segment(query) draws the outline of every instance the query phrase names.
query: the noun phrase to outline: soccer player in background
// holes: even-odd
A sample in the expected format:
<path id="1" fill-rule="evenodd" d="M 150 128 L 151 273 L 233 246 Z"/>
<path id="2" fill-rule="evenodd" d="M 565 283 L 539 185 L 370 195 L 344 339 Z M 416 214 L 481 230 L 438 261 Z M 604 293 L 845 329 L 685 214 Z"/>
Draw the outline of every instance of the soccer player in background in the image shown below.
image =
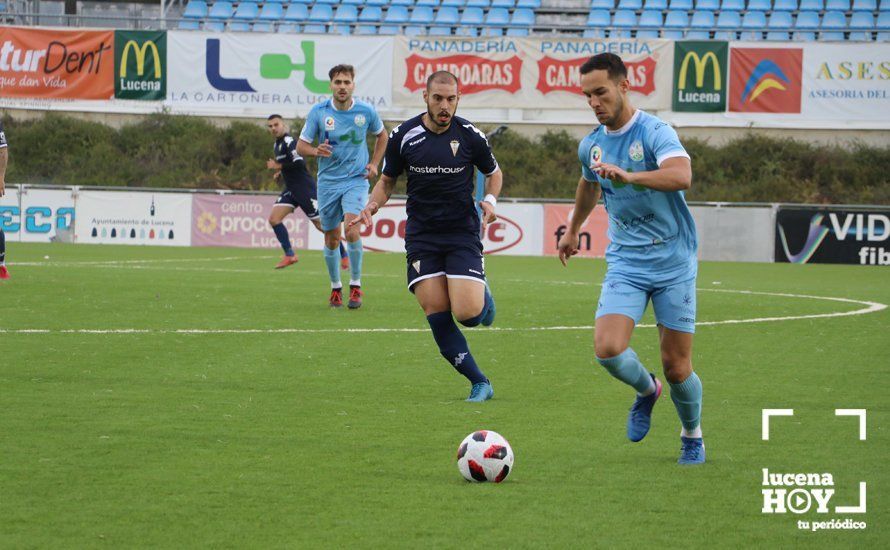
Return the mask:
<path id="1" fill-rule="evenodd" d="M 0 121 L 0 197 L 5 196 L 5 176 L 8 158 L 8 145 L 2 123 Z M 0 227 L 0 280 L 10 279 L 9 274 L 5 264 L 5 250 L 6 252 L 5 232 Z"/>
<path id="2" fill-rule="evenodd" d="M 275 268 L 280 269 L 296 263 L 298 258 L 291 245 L 287 230 L 282 221 L 299 206 L 317 229 L 322 230 L 319 219 L 316 182 L 308 172 L 305 161 L 296 151 L 297 142 L 289 133 L 281 115 L 273 114 L 268 117 L 267 126 L 275 141 L 273 148 L 274 158 L 268 159 L 266 165 L 268 169 L 275 170 L 274 179 L 278 181 L 283 179 L 285 188 L 274 205 L 268 221 L 281 245 L 285 255 Z M 348 258 L 344 246 L 340 243 L 341 268 L 348 269 Z"/>
<path id="3" fill-rule="evenodd" d="M 423 310 L 442 356 L 472 384 L 468 401 L 479 402 L 493 398 L 492 384 L 479 368 L 454 318 L 465 326 L 492 325 L 495 315 L 495 305 L 486 282 L 480 235 L 480 221 L 474 198 L 474 165 L 485 175 L 486 197 L 480 204 L 483 214 L 482 229 L 495 220 L 496 199 L 502 187 L 502 175 L 485 135 L 468 121 L 455 115 L 460 97 L 458 80 L 452 73 L 441 71 L 430 75 L 423 95 L 427 111 L 403 123 L 391 132 L 386 152 L 383 172 L 359 218 L 349 225 L 372 224 L 372 216 L 389 200 L 400 173 L 407 172 L 407 219 L 405 233 L 408 286 Z"/>
<path id="4" fill-rule="evenodd" d="M 648 372 L 629 344 L 634 329 L 651 299 L 658 326 L 663 371 L 671 389 L 671 397 L 682 423 L 680 464 L 698 464 L 706 461 L 700 422 L 703 384 L 692 368 L 691 359 L 696 307 L 697 245 L 696 228 L 683 194 L 692 181 L 690 158 L 673 129 L 665 122 L 632 106 L 627 96 L 629 86 L 626 67 L 619 56 L 605 52 L 592 57 L 581 66 L 581 87 L 601 126 L 582 139 L 578 151 L 583 173 L 577 187 L 573 214 L 567 232 L 557 245 L 563 266 L 579 249 L 579 230 L 602 194 L 609 221 L 609 245 L 606 252 L 607 269 L 596 312 L 595 349 L 597 361 L 612 375 L 638 392 L 627 419 L 627 437 L 637 443 L 649 432 L 652 408 L 663 390 L 660 380 Z"/>
<path id="5" fill-rule="evenodd" d="M 378 166 L 386 149 L 387 135 L 382 121 L 372 105 L 353 99 L 355 70 L 351 65 L 338 65 L 328 71 L 333 98 L 315 105 L 308 115 L 297 146 L 297 153 L 303 157 L 318 156 L 318 202 L 322 228 L 325 233 L 324 258 L 328 271 L 332 289 L 329 301 L 330 307 L 340 307 L 342 303 L 342 285 L 337 263 L 337 251 L 341 238 L 340 222 L 354 220 L 367 202 L 369 179 L 378 175 Z M 363 249 L 358 226 L 347 224 L 346 237 L 350 268 L 350 290 L 348 306 L 351 310 L 362 306 L 361 278 Z M 373 154 L 369 161 L 366 136 L 369 131 L 376 136 Z"/>

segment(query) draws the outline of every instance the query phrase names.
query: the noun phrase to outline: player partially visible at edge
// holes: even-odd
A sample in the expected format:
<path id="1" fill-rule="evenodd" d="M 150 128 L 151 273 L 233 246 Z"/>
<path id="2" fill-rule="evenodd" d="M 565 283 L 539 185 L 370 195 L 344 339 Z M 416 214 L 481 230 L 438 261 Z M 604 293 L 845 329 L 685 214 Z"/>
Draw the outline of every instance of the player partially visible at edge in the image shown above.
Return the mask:
<path id="1" fill-rule="evenodd" d="M 5 176 L 8 158 L 8 145 L 2 123 L 0 121 L 0 197 L 5 196 Z M 5 264 L 5 254 L 6 250 L 5 233 L 0 227 L 0 280 L 10 279 L 9 274 Z"/>
<path id="2" fill-rule="evenodd" d="M 582 90 L 601 125 L 581 141 L 578 152 L 583 172 L 577 188 L 574 211 L 567 232 L 557 245 L 563 266 L 579 250 L 579 230 L 597 203 L 601 190 L 609 221 L 608 235 L 611 241 L 606 252 L 607 270 L 596 313 L 595 348 L 597 361 L 613 376 L 638 391 L 627 420 L 627 437 L 637 443 L 649 432 L 652 408 L 662 392 L 662 383 L 645 369 L 636 353 L 629 346 L 631 335 L 651 299 L 658 326 L 662 365 L 682 426 L 680 464 L 698 464 L 706 461 L 700 422 L 703 384 L 692 368 L 691 358 L 696 309 L 697 237 L 694 223 L 683 194 L 691 185 L 692 175 L 690 159 L 673 128 L 659 119 L 633 107 L 628 99 L 627 68 L 619 57 L 608 52 L 591 57 L 580 69 Z"/>
<path id="3" fill-rule="evenodd" d="M 267 126 L 271 135 L 275 138 L 273 149 L 274 158 L 268 159 L 266 165 L 268 169 L 275 170 L 273 178 L 277 181 L 283 180 L 285 188 L 274 204 L 268 221 L 281 245 L 285 255 L 275 268 L 280 269 L 298 262 L 298 257 L 293 249 L 288 232 L 283 223 L 284 218 L 299 207 L 318 230 L 322 231 L 319 219 L 316 182 L 308 172 L 304 159 L 296 152 L 297 142 L 289 133 L 287 128 L 280 114 L 271 114 L 267 120 Z M 348 259 L 344 245 L 340 243 L 341 268 L 348 269 Z"/>
<path id="4" fill-rule="evenodd" d="M 372 224 L 372 216 L 389 200 L 400 173 L 407 172 L 407 217 L 405 233 L 408 287 L 422 307 L 442 356 L 473 384 L 467 401 L 479 402 L 491 399 L 493 392 L 491 383 L 479 368 L 454 318 L 465 326 L 492 325 L 495 315 L 495 305 L 486 281 L 480 236 L 480 221 L 474 198 L 474 165 L 485 175 L 486 198 L 480 204 L 483 214 L 482 229 L 495 220 L 496 199 L 502 187 L 502 175 L 485 135 L 468 121 L 455 115 L 460 97 L 458 80 L 452 73 L 442 71 L 431 74 L 423 94 L 427 111 L 396 127 L 390 135 L 382 175 L 359 219 L 349 225 Z"/>
<path id="5" fill-rule="evenodd" d="M 340 222 L 354 220 L 368 201 L 369 178 L 376 178 L 387 145 L 387 135 L 382 121 L 372 105 L 353 99 L 355 70 L 351 65 L 338 65 L 329 70 L 330 86 L 334 97 L 316 105 L 311 110 L 300 135 L 296 151 L 303 157 L 318 156 L 318 202 L 322 228 L 325 233 L 324 257 L 331 283 L 330 307 L 342 306 L 342 293 L 337 252 L 341 237 Z M 350 266 L 350 290 L 348 308 L 355 309 L 362 305 L 361 275 L 363 250 L 358 226 L 353 225 L 346 228 L 346 237 Z M 376 137 L 373 154 L 369 161 L 366 138 L 369 131 Z"/>

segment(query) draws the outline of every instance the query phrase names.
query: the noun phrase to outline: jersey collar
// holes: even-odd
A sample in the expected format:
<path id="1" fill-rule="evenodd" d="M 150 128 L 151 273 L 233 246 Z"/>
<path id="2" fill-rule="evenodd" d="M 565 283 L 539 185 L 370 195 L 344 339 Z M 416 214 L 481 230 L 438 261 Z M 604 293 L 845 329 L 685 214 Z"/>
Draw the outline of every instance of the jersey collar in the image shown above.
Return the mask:
<path id="1" fill-rule="evenodd" d="M 636 109 L 630 120 L 623 126 L 617 130 L 612 131 L 607 128 L 604 128 L 604 133 L 608 135 L 615 136 L 622 135 L 628 132 L 635 123 L 639 117 L 641 113 L 640 109 Z"/>
<path id="2" fill-rule="evenodd" d="M 335 112 L 347 112 L 351 110 L 355 105 L 355 101 L 354 97 L 352 98 L 351 99 L 351 103 L 347 110 L 342 111 L 338 110 L 334 104 L 334 102 L 333 98 L 329 98 L 329 105 L 331 109 Z"/>

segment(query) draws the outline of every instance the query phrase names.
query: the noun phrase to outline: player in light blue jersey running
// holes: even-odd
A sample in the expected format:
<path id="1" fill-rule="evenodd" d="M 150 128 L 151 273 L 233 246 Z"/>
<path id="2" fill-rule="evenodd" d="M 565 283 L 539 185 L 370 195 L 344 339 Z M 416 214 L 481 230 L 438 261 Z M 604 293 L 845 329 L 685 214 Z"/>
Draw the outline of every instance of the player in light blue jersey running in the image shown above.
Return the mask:
<path id="1" fill-rule="evenodd" d="M 583 172 L 576 191 L 575 208 L 567 231 L 558 244 L 559 256 L 564 266 L 569 258 L 578 252 L 580 227 L 593 210 L 601 192 L 609 220 L 608 236 L 611 241 L 606 251 L 607 269 L 596 313 L 595 342 L 596 359 L 610 374 L 638 391 L 627 420 L 627 437 L 638 442 L 649 432 L 652 409 L 662 390 L 661 382 L 646 370 L 629 344 L 633 330 L 651 299 L 658 325 L 663 371 L 682 425 L 680 464 L 700 464 L 706 460 L 700 424 L 702 395 L 702 382 L 692 368 L 691 357 L 696 308 L 697 244 L 696 228 L 683 196 L 692 179 L 690 158 L 673 129 L 660 119 L 634 108 L 626 97 L 629 87 L 626 67 L 619 56 L 605 52 L 591 58 L 581 66 L 581 87 L 601 125 L 581 141 L 578 153 Z"/>
<path id="2" fill-rule="evenodd" d="M 318 156 L 318 206 L 322 229 L 325 233 L 324 257 L 331 283 L 332 292 L 329 301 L 331 307 L 342 307 L 342 284 L 340 280 L 338 251 L 341 233 L 340 223 L 351 221 L 363 210 L 368 198 L 369 179 L 378 177 L 378 167 L 383 157 L 388 139 L 384 124 L 372 105 L 353 99 L 355 70 L 351 65 L 336 65 L 329 72 L 333 97 L 313 107 L 308 115 L 297 146 L 297 153 L 303 157 Z M 346 237 L 350 266 L 350 292 L 348 306 L 352 310 L 361 307 L 363 293 L 361 289 L 362 247 L 359 225 L 347 227 Z M 373 154 L 369 161 L 366 137 L 368 132 L 376 136 Z"/>

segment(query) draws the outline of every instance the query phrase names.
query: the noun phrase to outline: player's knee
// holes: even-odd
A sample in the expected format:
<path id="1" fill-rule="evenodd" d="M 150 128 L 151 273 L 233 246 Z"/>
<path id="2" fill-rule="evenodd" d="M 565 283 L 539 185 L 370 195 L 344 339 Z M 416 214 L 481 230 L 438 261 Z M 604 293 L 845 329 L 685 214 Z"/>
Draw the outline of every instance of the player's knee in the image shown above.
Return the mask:
<path id="1" fill-rule="evenodd" d="M 663 353 L 662 358 L 663 370 L 665 377 L 670 383 L 675 384 L 683 382 L 692 372 L 692 366 L 689 358 L 680 355 Z"/>
<path id="2" fill-rule="evenodd" d="M 598 359 L 607 359 L 615 357 L 624 352 L 628 348 L 627 343 L 618 341 L 617 339 L 595 337 L 595 354 Z"/>

